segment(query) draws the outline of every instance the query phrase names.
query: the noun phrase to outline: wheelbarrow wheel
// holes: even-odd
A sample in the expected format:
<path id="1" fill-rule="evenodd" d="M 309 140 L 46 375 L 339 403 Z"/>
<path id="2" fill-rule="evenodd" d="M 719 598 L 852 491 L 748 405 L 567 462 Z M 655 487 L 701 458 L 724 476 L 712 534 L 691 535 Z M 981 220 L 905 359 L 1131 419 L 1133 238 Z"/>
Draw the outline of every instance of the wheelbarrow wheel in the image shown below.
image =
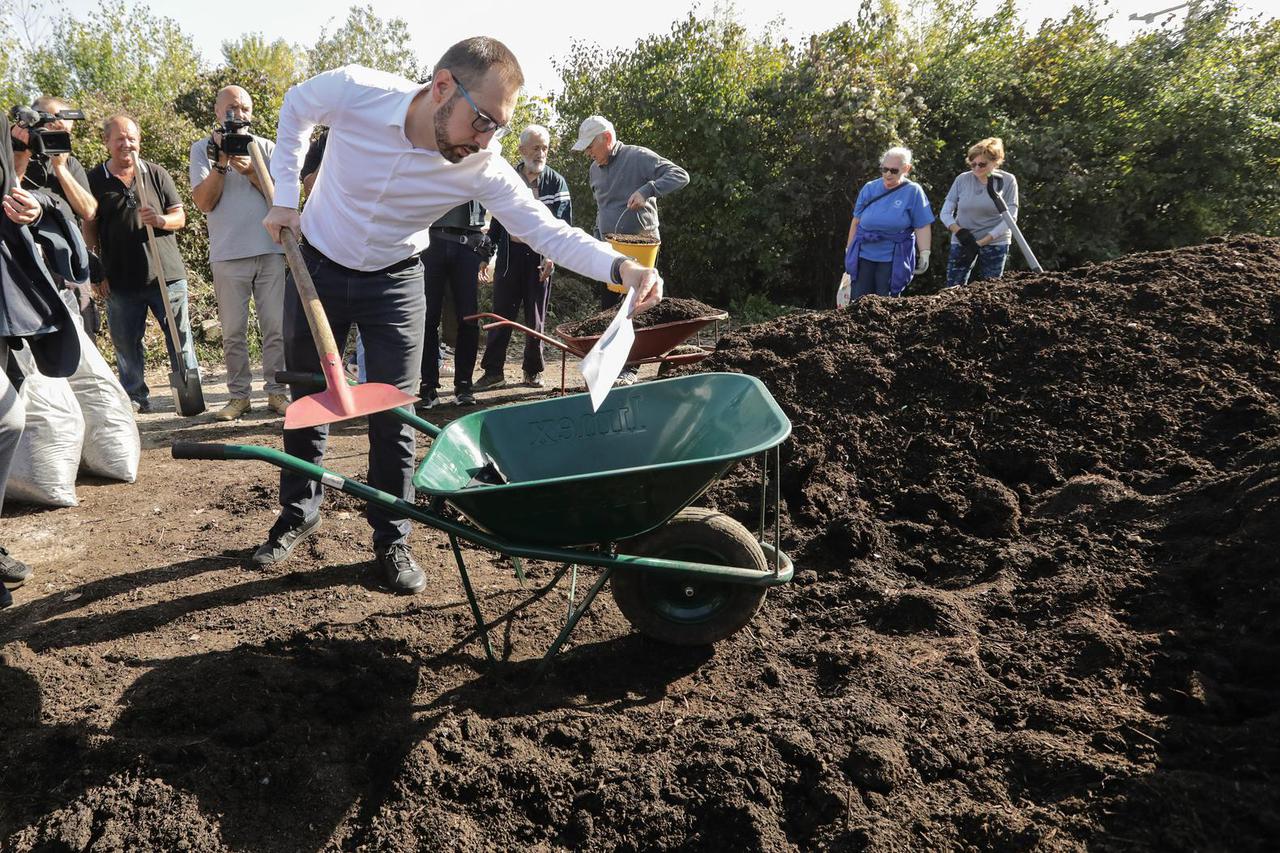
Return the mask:
<path id="1" fill-rule="evenodd" d="M 725 581 L 713 581 L 636 569 L 616 569 L 611 580 L 611 592 L 620 610 L 636 631 L 659 641 L 676 645 L 709 645 L 734 634 L 751 620 L 766 598 L 767 588 Z M 723 565 L 768 572 L 767 563 L 761 546 L 746 527 L 722 513 L 702 508 L 686 508 L 658 530 L 624 543 L 621 550 L 634 555 Z"/>

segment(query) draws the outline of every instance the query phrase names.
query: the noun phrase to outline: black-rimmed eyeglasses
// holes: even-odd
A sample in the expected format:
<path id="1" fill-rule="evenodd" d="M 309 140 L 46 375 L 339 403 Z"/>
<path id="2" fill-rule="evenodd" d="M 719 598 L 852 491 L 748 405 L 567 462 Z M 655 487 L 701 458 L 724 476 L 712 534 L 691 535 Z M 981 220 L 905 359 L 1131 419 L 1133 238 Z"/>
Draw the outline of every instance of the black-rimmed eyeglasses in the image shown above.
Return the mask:
<path id="1" fill-rule="evenodd" d="M 510 128 L 506 125 L 499 122 L 478 108 L 459 79 L 455 76 L 454 81 L 457 85 L 458 89 L 476 115 L 471 124 L 472 128 L 479 133 L 493 133 L 495 139 L 502 139 L 510 132 Z"/>

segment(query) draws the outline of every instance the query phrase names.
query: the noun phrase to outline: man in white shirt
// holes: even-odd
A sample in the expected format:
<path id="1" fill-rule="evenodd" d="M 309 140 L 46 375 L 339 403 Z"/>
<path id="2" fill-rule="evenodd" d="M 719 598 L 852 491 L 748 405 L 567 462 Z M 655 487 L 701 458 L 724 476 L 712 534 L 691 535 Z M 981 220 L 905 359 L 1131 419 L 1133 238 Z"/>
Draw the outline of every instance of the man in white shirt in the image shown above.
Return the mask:
<path id="1" fill-rule="evenodd" d="M 291 89 L 282 106 L 271 170 L 277 183 L 274 204 L 263 223 L 278 242 L 282 226 L 301 234 L 308 266 L 337 339 L 342 341 L 353 321 L 361 329 L 369 382 L 392 384 L 411 394 L 419 378 L 424 332 L 425 300 L 420 252 L 429 244 L 429 226 L 454 206 L 473 199 L 487 206 L 512 233 L 561 266 L 597 280 L 618 282 L 637 290 L 639 311 L 661 300 L 661 277 L 550 214 L 530 193 L 502 155 L 498 139 L 506 132 L 524 76 L 516 59 L 501 41 L 477 36 L 454 45 L 441 58 L 429 83 L 422 84 L 355 65 L 321 74 Z M 281 514 L 253 560 L 261 566 L 280 562 L 319 524 L 322 486 L 308 478 L 281 472 Z M 369 484 L 407 501 L 413 501 L 414 432 L 387 413 L 370 415 Z M 406 546 L 410 524 L 371 504 L 368 511 L 377 560 L 388 586 L 399 592 L 420 593 L 427 581 Z M 290 276 L 285 307 L 286 365 L 293 371 L 319 372 L 319 362 Z M 318 123 L 330 126 L 324 164 L 305 212 L 298 214 L 299 176 L 311 129 Z M 317 464 L 322 461 L 327 427 L 284 431 L 285 452 Z"/>

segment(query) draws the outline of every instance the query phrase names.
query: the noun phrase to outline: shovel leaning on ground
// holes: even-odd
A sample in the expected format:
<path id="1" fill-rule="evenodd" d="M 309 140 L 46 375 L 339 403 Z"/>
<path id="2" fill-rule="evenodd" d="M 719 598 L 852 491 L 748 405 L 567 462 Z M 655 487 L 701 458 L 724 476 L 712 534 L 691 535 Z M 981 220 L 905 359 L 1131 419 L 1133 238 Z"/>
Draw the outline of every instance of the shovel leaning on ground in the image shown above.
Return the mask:
<path id="1" fill-rule="evenodd" d="M 312 427 L 380 412 L 411 404 L 418 399 L 389 384 L 371 383 L 348 386 L 337 345 L 294 234 L 289 228 L 283 228 L 281 233 L 286 259 L 292 274 L 315 343 L 326 385 L 326 391 L 314 393 L 293 401 L 286 410 L 284 429 L 294 429 Z M 274 195 L 274 186 L 261 151 L 255 141 L 250 144 L 251 160 L 261 188 L 270 205 Z"/>
<path id="2" fill-rule="evenodd" d="M 987 190 L 1003 220 L 1010 229 L 1024 256 L 1029 268 L 1036 272 L 1044 272 L 1042 268 L 1008 209 L 1007 205 L 1000 193 L 1001 187 L 996 187 L 996 182 L 1001 179 L 994 176 L 987 182 Z"/>
<path id="3" fill-rule="evenodd" d="M 164 306 L 169 338 L 175 355 L 171 357 L 171 368 L 169 382 L 175 397 L 175 407 L 180 415 L 189 417 L 201 414 L 206 410 L 199 369 L 187 349 L 181 345 L 181 332 L 178 327 L 170 299 L 158 242 L 152 226 L 143 223 L 146 230 L 151 266 L 156 275 Z M 142 171 L 141 162 L 135 151 L 132 156 L 134 168 L 134 182 L 140 207 L 151 207 L 151 192 Z"/>

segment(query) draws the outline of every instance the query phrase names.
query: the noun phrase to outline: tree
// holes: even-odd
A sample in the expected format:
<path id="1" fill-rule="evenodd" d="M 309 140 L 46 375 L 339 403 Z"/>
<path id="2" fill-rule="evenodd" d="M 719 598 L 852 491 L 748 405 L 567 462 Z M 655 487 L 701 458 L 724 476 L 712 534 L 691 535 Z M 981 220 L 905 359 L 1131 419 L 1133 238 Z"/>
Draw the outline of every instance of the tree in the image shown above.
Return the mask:
<path id="1" fill-rule="evenodd" d="M 408 23 L 399 17 L 384 20 L 378 17 L 372 5 L 350 7 L 347 20 L 335 31 L 322 30 L 317 43 L 309 50 L 307 76 L 354 63 L 396 74 L 411 79 L 421 77 L 422 67 L 409 43 Z"/>
<path id="2" fill-rule="evenodd" d="M 280 38 L 268 44 L 260 33 L 244 34 L 239 39 L 222 42 L 224 67 L 242 74 L 249 73 L 262 76 L 281 92 L 303 79 L 309 59 L 305 50 L 294 46 Z"/>

